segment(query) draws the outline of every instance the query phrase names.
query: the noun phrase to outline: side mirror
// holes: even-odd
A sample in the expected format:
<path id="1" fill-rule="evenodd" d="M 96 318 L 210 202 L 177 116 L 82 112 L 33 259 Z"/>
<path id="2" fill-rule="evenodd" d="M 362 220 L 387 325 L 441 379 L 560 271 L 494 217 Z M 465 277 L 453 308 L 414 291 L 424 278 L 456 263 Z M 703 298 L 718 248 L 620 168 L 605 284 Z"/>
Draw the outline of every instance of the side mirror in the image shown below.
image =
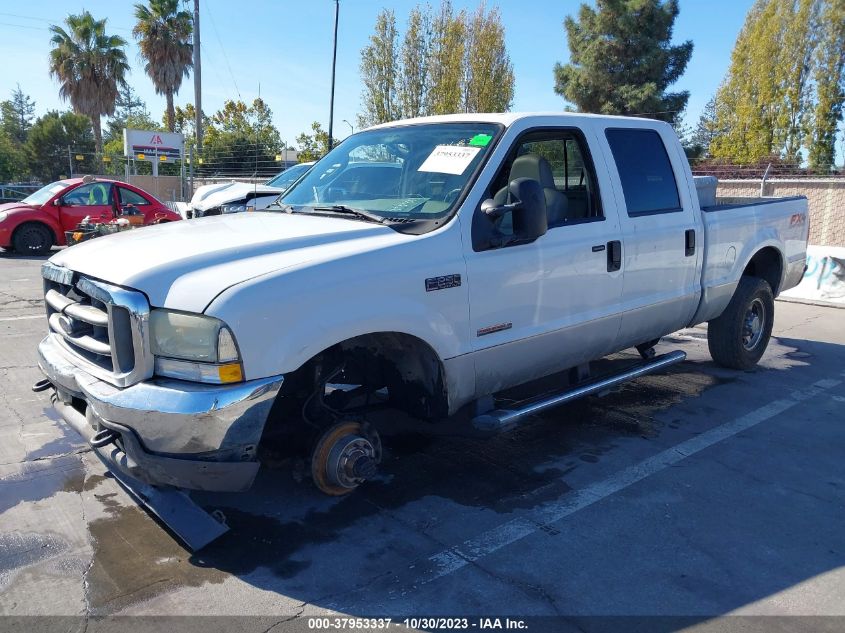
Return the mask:
<path id="1" fill-rule="evenodd" d="M 57 198 L 52 201 L 52 205 L 57 207 L 62 205 L 62 198 L 60 197 L 61 198 Z"/>
<path id="2" fill-rule="evenodd" d="M 535 180 L 527 178 L 519 178 L 512 181 L 509 186 L 509 196 L 514 202 L 501 205 L 496 205 L 493 199 L 487 199 L 482 202 L 480 210 L 491 222 L 495 222 L 509 212 L 512 213 L 513 234 L 496 240 L 497 246 L 503 246 L 516 242 L 526 242 L 533 241 L 547 232 L 547 216 L 545 198 L 541 185 Z"/>
<path id="3" fill-rule="evenodd" d="M 520 202 L 520 207 L 513 212 L 513 230 L 515 238 L 521 241 L 531 241 L 545 234 L 548 228 L 546 204 L 543 189 L 538 181 L 527 178 L 518 178 L 511 182 L 509 188 L 511 197 Z"/>

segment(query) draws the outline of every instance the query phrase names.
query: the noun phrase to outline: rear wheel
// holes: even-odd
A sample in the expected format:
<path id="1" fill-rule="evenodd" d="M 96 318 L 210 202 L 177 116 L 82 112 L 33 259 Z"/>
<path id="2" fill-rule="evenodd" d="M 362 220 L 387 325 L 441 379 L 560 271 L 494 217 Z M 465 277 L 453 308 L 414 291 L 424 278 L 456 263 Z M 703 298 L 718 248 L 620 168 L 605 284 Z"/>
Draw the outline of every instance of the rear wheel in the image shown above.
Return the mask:
<path id="1" fill-rule="evenodd" d="M 47 227 L 42 224 L 36 223 L 25 223 L 16 229 L 12 241 L 15 251 L 20 254 L 25 255 L 41 255 L 47 253 L 53 245 L 53 234 Z"/>
<path id="2" fill-rule="evenodd" d="M 709 322 L 708 329 L 708 345 L 711 356 L 716 363 L 726 367 L 745 370 L 753 368 L 766 350 L 771 334 L 774 318 L 774 301 L 772 289 L 766 280 L 755 277 L 742 277 L 735 293 L 727 307 L 721 316 Z"/>

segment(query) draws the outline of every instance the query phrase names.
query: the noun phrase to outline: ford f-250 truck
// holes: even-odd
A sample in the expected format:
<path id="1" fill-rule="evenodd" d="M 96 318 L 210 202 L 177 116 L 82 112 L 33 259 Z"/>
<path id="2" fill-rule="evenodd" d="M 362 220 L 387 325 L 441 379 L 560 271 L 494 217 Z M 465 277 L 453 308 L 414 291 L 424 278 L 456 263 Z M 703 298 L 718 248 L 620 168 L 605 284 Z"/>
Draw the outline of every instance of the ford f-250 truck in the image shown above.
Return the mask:
<path id="1" fill-rule="evenodd" d="M 307 457 L 316 487 L 329 494 L 344 494 L 374 475 L 381 453 L 379 429 L 399 418 L 491 431 L 509 428 L 530 414 L 683 360 L 680 350 L 655 357 L 653 348 L 660 336 L 707 321 L 709 348 L 716 363 L 741 370 L 755 366 L 768 344 L 774 317 L 774 296 L 798 284 L 804 272 L 808 225 L 806 198 L 732 200 L 714 205 L 715 183 L 696 183 L 677 137 L 666 123 L 644 119 L 557 113 L 537 114 L 458 115 L 402 121 L 372 128 L 345 139 L 267 211 L 212 217 L 103 238 L 59 252 L 42 267 L 50 332 L 37 348 L 45 379 L 33 389 L 54 391 L 54 405 L 69 424 L 83 434 L 115 476 L 147 491 L 180 489 L 245 490 L 258 471 L 263 442 L 278 437 Z M 632 346 L 640 350 L 644 362 L 613 375 L 590 378 L 589 362 Z M 517 403 L 496 399 L 501 391 L 559 372 L 561 390 Z M 343 176 L 367 161 L 395 164 L 400 176 L 384 186 L 370 179 L 356 183 Z"/>

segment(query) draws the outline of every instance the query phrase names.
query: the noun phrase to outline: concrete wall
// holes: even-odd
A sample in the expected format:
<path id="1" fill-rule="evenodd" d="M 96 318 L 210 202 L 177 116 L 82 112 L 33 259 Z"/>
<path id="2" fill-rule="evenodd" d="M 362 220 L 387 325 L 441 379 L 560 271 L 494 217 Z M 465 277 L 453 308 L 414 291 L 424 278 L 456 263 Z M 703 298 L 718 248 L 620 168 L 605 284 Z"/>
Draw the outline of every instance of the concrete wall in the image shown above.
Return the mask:
<path id="1" fill-rule="evenodd" d="M 778 197 L 802 195 L 807 197 L 810 214 L 810 244 L 822 246 L 845 246 L 845 178 L 795 178 L 791 179 L 771 179 L 766 181 L 763 195 Z M 761 194 L 761 180 L 720 180 L 718 184 L 717 197 L 755 197 Z"/>

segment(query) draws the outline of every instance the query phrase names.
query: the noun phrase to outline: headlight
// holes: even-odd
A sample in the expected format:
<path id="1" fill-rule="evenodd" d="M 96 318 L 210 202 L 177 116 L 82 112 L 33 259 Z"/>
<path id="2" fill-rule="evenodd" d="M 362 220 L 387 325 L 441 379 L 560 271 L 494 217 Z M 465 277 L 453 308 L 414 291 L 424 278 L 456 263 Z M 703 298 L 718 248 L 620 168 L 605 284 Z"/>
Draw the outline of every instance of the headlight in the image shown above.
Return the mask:
<path id="1" fill-rule="evenodd" d="M 254 206 L 242 204 L 232 204 L 228 205 L 222 205 L 221 207 L 222 213 L 226 214 L 229 213 L 237 213 L 247 211 L 252 211 L 254 208 Z"/>
<path id="2" fill-rule="evenodd" d="M 221 383 L 238 382 L 244 379 L 238 349 L 231 331 L 222 321 L 208 316 L 161 309 L 156 309 L 150 312 L 151 349 L 156 358 L 155 365 L 157 374 L 170 377 L 203 382 Z"/>

